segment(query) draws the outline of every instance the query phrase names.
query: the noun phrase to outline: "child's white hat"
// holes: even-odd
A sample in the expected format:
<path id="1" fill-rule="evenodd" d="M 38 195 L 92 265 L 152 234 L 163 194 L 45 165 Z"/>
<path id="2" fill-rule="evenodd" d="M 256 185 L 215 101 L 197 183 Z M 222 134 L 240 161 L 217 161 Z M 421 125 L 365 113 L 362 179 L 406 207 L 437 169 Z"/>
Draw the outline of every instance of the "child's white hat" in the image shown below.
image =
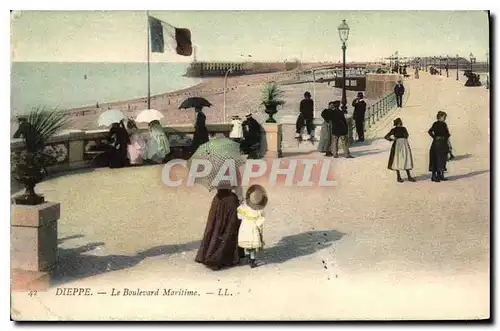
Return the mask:
<path id="1" fill-rule="evenodd" d="M 258 210 L 262 209 L 267 205 L 268 199 L 267 194 L 264 188 L 260 185 L 253 185 L 248 188 L 248 189 L 245 196 L 245 201 L 248 206 L 253 209 Z"/>

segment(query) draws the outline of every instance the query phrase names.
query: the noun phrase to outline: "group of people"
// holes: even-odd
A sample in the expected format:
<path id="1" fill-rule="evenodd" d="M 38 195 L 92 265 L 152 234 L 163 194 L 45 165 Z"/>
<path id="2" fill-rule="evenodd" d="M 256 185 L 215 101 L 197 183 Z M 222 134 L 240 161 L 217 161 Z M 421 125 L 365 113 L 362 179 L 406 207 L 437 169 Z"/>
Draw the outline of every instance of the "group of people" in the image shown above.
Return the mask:
<path id="1" fill-rule="evenodd" d="M 149 134 L 145 135 L 141 134 L 136 124 L 132 119 L 128 119 L 126 126 L 123 119 L 118 123 L 113 123 L 110 130 L 108 139 L 111 147 L 109 157 L 109 164 L 110 168 L 120 168 L 129 165 L 142 165 L 144 162 L 156 164 L 164 162 L 165 158 L 170 154 L 170 146 L 168 138 L 163 129 L 159 121 L 155 120 L 149 123 Z"/>
<path id="2" fill-rule="evenodd" d="M 444 176 L 444 172 L 447 171 L 446 165 L 449 154 L 451 160 L 453 157 L 450 141 L 449 142 L 450 134 L 446 121 L 447 115 L 444 111 L 439 111 L 436 116 L 436 120 L 428 131 L 433 140 L 429 152 L 429 170 L 432 174 L 431 179 L 434 182 L 446 181 L 448 179 Z M 393 142 L 390 153 L 388 165 L 388 169 L 396 171 L 398 182 L 403 182 L 400 172 L 406 171 L 409 181 L 413 182 L 417 181 L 410 175 L 413 168 L 413 156 L 408 141 L 409 134 L 400 118 L 394 119 L 394 128 L 384 138 Z"/>
<path id="3" fill-rule="evenodd" d="M 194 261 L 201 263 L 214 270 L 218 270 L 222 268 L 233 266 L 241 262 L 246 257 L 251 268 L 257 267 L 257 252 L 263 249 L 265 243 L 263 237 L 263 225 L 265 220 L 264 209 L 268 201 L 267 195 L 264 188 L 259 185 L 252 185 L 248 189 L 242 202 L 234 192 L 230 185 L 220 184 L 212 201 L 203 238 Z"/>
<path id="4" fill-rule="evenodd" d="M 232 129 L 229 135 L 229 138 L 234 141 L 240 143 L 241 150 L 243 154 L 248 154 L 249 158 L 257 157 L 257 151 L 260 150 L 261 134 L 262 129 L 260 124 L 253 117 L 251 113 L 247 113 L 244 121 L 238 116 L 233 116 L 231 121 Z"/>

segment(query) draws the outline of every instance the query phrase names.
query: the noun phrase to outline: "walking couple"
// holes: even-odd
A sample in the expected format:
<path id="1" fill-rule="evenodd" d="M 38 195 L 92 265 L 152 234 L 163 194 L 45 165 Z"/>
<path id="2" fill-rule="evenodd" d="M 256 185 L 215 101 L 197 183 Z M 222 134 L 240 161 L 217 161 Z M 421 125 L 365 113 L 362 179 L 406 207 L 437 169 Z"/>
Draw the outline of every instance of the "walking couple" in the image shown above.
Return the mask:
<path id="1" fill-rule="evenodd" d="M 347 158 L 354 158 L 350 153 L 348 145 L 348 127 L 344 112 L 340 108 L 340 101 L 336 100 L 336 101 L 329 102 L 327 109 L 323 110 L 321 115 L 324 120 L 321 130 L 320 140 L 318 146 L 318 151 L 325 153 L 325 156 L 338 158 L 338 146 L 340 140 L 344 151 L 344 156 Z"/>

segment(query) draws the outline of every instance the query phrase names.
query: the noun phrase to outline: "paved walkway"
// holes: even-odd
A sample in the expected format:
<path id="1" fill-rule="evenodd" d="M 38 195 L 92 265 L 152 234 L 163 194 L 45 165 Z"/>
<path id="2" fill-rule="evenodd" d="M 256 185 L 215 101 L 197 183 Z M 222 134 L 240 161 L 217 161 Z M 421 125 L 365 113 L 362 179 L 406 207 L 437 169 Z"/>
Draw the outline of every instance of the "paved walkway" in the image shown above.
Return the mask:
<path id="1" fill-rule="evenodd" d="M 489 232 L 490 212 L 489 95 L 485 87 L 466 88 L 460 80 L 421 73 L 421 80 L 406 80 L 407 98 L 403 109 L 394 111 L 368 135 L 369 142 L 352 148 L 355 159 L 336 159 L 335 166 L 339 186 L 327 189 L 269 188 L 269 204 L 265 229 L 267 247 L 262 256 L 265 265 L 252 270 L 246 265 L 216 272 L 211 271 L 193 261 L 204 226 L 212 195 L 201 188 L 166 188 L 160 180 L 161 167 L 156 166 L 116 170 L 104 169 L 52 179 L 36 187 L 52 201 L 60 201 L 62 208 L 58 234 L 61 241 L 60 266 L 54 287 L 48 292 L 30 298 L 24 293 L 13 293 L 12 299 L 15 316 L 37 319 L 307 319 L 461 319 L 489 317 Z M 427 169 L 430 138 L 426 133 L 438 110 L 446 110 L 457 159 L 449 163 L 448 182 L 432 183 Z M 386 169 L 390 143 L 381 138 L 390 130 L 394 117 L 401 117 L 410 134 L 409 141 L 414 154 L 416 183 L 397 183 L 395 173 Z M 116 297 L 110 295 L 112 288 L 198 290 L 201 296 Z M 54 295 L 58 286 L 82 286 L 108 293 L 87 297 L 64 297 Z M 226 287 L 232 296 L 211 295 Z M 311 152 L 308 157 L 322 157 L 319 153 Z"/>

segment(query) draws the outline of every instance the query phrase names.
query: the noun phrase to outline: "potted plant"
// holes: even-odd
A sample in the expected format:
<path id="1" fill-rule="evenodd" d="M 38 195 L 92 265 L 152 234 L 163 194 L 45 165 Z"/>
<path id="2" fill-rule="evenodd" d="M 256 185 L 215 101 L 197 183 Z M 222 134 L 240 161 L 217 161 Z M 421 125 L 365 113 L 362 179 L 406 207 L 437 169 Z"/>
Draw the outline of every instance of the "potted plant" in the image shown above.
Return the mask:
<path id="1" fill-rule="evenodd" d="M 11 162 L 11 176 L 24 185 L 25 189 L 24 194 L 13 197 L 13 203 L 11 210 L 11 287 L 16 290 L 29 290 L 46 288 L 50 282 L 50 270 L 56 265 L 58 244 L 57 239 L 57 221 L 60 216 L 60 203 L 45 201 L 43 196 L 36 194 L 35 186 L 45 178 L 46 174 L 45 168 L 55 162 L 55 158 L 46 152 L 46 142 L 68 123 L 68 116 L 63 112 L 53 111 L 37 108 L 29 114 L 18 130 L 25 143 L 24 149 L 19 153 L 14 153 Z"/>
<path id="2" fill-rule="evenodd" d="M 15 204 L 28 205 L 37 205 L 44 202 L 44 197 L 35 193 L 35 186 L 44 179 L 46 173 L 45 168 L 54 163 L 56 158 L 45 152 L 46 142 L 68 123 L 68 117 L 66 113 L 58 111 L 47 111 L 43 108 L 37 108 L 30 113 L 18 131 L 22 135 L 25 145 L 25 149 L 20 153 L 14 155 L 11 164 L 11 172 L 13 177 L 25 186 L 25 193 L 14 198 Z"/>
<path id="3" fill-rule="evenodd" d="M 277 107 L 282 105 L 286 103 L 283 99 L 283 92 L 280 88 L 276 82 L 270 82 L 265 85 L 263 90 L 262 97 L 262 103 L 265 107 L 265 111 L 269 117 L 266 121 L 266 123 L 276 123 L 276 121 L 273 117 L 277 112 Z"/>

